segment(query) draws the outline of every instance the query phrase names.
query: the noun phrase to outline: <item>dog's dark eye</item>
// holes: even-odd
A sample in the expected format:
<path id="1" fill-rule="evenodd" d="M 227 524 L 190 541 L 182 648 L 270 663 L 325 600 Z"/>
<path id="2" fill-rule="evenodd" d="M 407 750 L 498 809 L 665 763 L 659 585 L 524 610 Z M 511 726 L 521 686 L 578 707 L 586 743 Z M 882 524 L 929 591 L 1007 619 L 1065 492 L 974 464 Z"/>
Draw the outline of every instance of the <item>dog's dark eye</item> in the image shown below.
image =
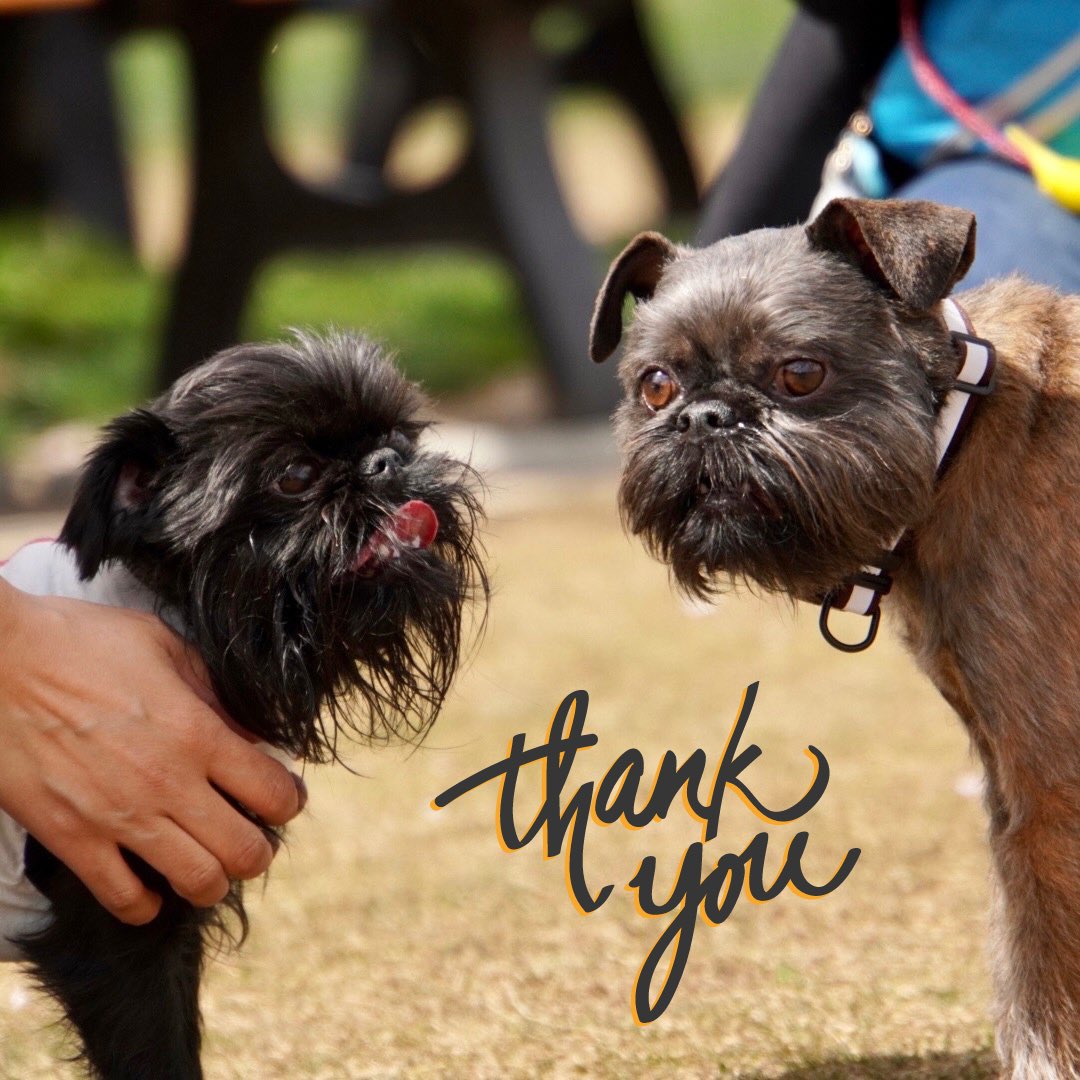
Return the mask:
<path id="1" fill-rule="evenodd" d="M 275 482 L 275 486 L 280 493 L 291 496 L 301 494 L 308 490 L 318 477 L 321 470 L 319 464 L 312 459 L 301 459 L 291 463 L 282 473 Z"/>
<path id="2" fill-rule="evenodd" d="M 816 360 L 798 359 L 787 362 L 780 367 L 776 380 L 778 389 L 792 397 L 806 396 L 820 387 L 825 377 L 826 370 L 824 365 Z"/>
<path id="3" fill-rule="evenodd" d="M 668 405 L 677 395 L 679 391 L 679 385 L 669 374 L 661 369 L 653 369 L 645 374 L 641 382 L 641 396 L 647 407 L 654 411 L 659 411 Z"/>

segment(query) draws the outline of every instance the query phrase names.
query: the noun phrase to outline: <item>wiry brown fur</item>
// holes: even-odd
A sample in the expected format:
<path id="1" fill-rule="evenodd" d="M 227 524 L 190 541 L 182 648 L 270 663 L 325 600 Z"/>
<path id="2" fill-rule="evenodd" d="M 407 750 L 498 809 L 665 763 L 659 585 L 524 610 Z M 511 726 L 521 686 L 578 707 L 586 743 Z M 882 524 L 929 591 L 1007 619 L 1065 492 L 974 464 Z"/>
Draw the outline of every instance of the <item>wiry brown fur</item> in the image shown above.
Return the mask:
<path id="1" fill-rule="evenodd" d="M 994 949 L 999 1051 L 1006 1074 L 1017 1080 L 1080 1078 L 1080 300 L 1016 279 L 994 282 L 960 298 L 978 334 L 996 344 L 999 371 L 996 389 L 983 403 L 949 471 L 936 485 L 931 451 L 936 415 L 958 369 L 938 303 L 970 264 L 975 229 L 969 214 L 929 204 L 834 202 L 811 227 L 751 233 L 698 252 L 676 247 L 655 234 L 639 237 L 616 262 L 596 306 L 592 358 L 602 361 L 620 341 L 619 309 L 627 292 L 644 301 L 628 334 L 620 370 L 627 393 L 615 421 L 625 460 L 621 497 L 627 524 L 668 565 L 681 588 L 706 595 L 727 577 L 812 601 L 869 562 L 905 528 L 911 536 L 883 611 L 903 621 L 906 639 L 924 669 L 961 716 L 985 767 L 995 876 Z M 820 358 L 829 365 L 829 382 L 805 399 L 786 401 L 769 381 L 771 366 L 790 357 Z M 653 414 L 640 401 L 641 378 L 657 365 L 676 374 L 680 395 Z M 680 411 L 717 401 L 727 423 L 693 438 L 678 426 Z"/>
<path id="2" fill-rule="evenodd" d="M 897 572 L 894 605 L 903 613 L 908 641 L 924 669 L 967 724 L 985 766 L 996 882 L 994 954 L 999 1006 L 999 1047 L 1005 1066 L 1026 1080 L 1080 1075 L 1080 574 L 1080 298 L 1062 296 L 1014 278 L 966 293 L 961 300 L 979 334 L 996 343 L 1000 371 L 996 392 L 986 400 L 961 452 L 936 493 L 932 512 L 916 533 L 912 552 Z"/>

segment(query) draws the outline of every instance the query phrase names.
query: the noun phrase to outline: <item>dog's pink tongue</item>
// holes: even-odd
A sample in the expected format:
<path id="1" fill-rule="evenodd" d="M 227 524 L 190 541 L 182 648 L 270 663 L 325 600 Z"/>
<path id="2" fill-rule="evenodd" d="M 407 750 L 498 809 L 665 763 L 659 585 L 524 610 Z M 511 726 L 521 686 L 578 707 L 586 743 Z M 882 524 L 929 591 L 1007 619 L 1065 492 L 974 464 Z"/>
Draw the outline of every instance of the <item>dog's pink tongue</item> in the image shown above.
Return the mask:
<path id="1" fill-rule="evenodd" d="M 438 529 L 438 519 L 434 511 L 427 503 L 420 500 L 410 500 L 398 508 L 364 545 L 357 558 L 355 565 L 357 571 L 371 568 L 371 564 L 395 557 L 400 548 L 419 550 L 427 549 L 435 539 Z"/>
<path id="2" fill-rule="evenodd" d="M 427 503 L 420 500 L 410 500 L 396 510 L 387 527 L 401 545 L 416 549 L 426 549 L 432 544 L 438 532 L 438 519 L 433 509 Z"/>

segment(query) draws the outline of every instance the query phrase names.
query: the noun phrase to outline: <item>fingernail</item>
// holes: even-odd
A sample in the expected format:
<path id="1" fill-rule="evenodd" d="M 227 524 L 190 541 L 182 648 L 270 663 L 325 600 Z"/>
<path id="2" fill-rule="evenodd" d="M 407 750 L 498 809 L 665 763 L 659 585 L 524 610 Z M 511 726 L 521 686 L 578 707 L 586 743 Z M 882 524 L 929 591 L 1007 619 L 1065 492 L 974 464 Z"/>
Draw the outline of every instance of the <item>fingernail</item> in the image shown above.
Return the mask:
<path id="1" fill-rule="evenodd" d="M 304 780 L 299 774 L 291 773 L 297 789 L 299 801 L 299 810 L 303 810 L 308 800 L 308 790 Z"/>

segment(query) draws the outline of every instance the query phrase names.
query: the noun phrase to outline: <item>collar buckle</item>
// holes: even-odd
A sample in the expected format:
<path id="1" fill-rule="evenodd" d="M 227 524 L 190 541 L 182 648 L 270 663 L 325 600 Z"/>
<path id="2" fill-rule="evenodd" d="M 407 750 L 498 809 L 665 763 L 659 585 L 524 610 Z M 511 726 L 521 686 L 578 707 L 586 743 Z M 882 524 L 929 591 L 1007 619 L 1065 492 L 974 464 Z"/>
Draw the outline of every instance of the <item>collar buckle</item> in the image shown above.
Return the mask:
<path id="1" fill-rule="evenodd" d="M 961 352 L 962 360 L 960 369 L 954 381 L 952 389 L 969 395 L 986 396 L 992 392 L 996 384 L 996 351 L 994 345 L 989 341 L 973 334 L 954 330 L 950 335 Z M 976 381 L 965 380 L 963 376 L 969 366 L 973 366 L 972 375 L 977 375 Z M 978 350 L 983 350 L 981 357 Z"/>

